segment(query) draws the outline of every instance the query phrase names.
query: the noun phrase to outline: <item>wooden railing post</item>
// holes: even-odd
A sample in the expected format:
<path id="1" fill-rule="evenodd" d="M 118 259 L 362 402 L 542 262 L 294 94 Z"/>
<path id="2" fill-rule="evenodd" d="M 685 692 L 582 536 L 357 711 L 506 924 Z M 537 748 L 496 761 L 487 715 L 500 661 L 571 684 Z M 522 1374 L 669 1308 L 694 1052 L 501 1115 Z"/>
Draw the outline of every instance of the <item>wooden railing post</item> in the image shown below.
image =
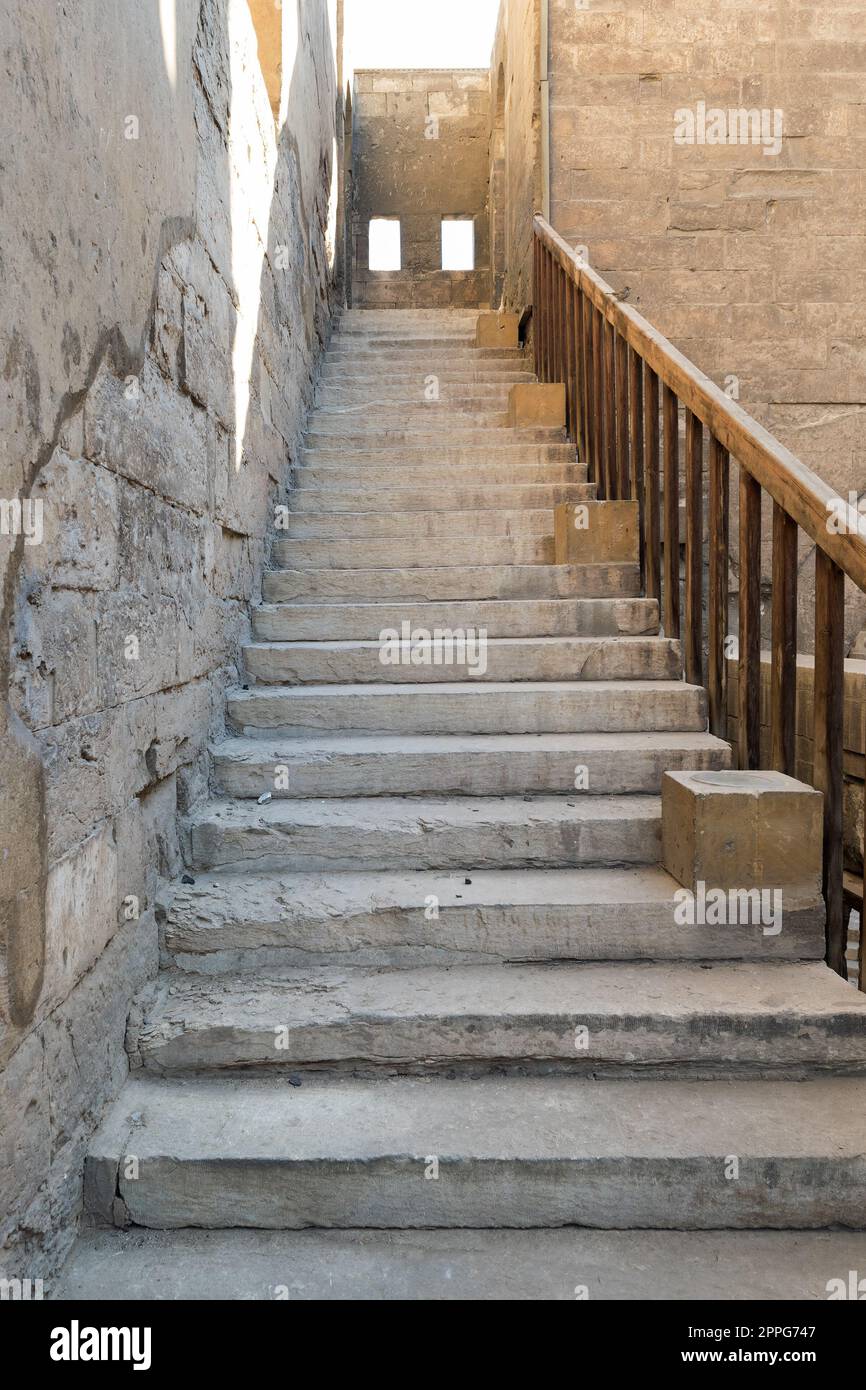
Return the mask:
<path id="1" fill-rule="evenodd" d="M 686 476 L 685 496 L 686 504 L 685 608 L 684 660 L 686 681 L 695 685 L 703 685 L 703 432 L 699 419 L 687 409 L 685 458 Z"/>
<path id="2" fill-rule="evenodd" d="M 824 793 L 824 894 L 827 912 L 827 963 L 840 974 L 846 975 L 843 897 L 843 741 L 844 643 L 844 576 L 842 571 L 819 547 L 816 552 L 815 599 L 814 740 L 814 786 Z"/>
<path id="3" fill-rule="evenodd" d="M 797 526 L 778 504 L 774 502 L 773 515 L 772 636 L 771 694 L 771 762 L 774 769 L 791 776 L 796 773 L 797 595 Z"/>
<path id="4" fill-rule="evenodd" d="M 645 522 L 646 544 L 646 597 L 661 601 L 661 510 L 659 412 L 660 407 L 659 378 L 652 369 L 647 368 L 644 410 L 645 428 Z"/>
<path id="5" fill-rule="evenodd" d="M 715 437 L 711 435 L 709 455 L 709 488 L 708 543 L 709 565 L 708 592 L 708 696 L 710 732 L 720 737 L 726 733 L 727 719 L 727 664 L 726 641 L 728 629 L 729 503 L 729 455 Z"/>
<path id="6" fill-rule="evenodd" d="M 739 496 L 739 614 L 737 706 L 738 714 L 738 766 L 744 770 L 759 768 L 760 763 L 760 590 L 761 568 L 761 489 L 745 468 L 740 467 Z"/>
<path id="7" fill-rule="evenodd" d="M 677 397 L 670 387 L 665 386 L 663 393 L 664 480 L 664 629 L 666 637 L 676 639 L 680 637 L 680 556 L 679 527 L 679 420 Z"/>

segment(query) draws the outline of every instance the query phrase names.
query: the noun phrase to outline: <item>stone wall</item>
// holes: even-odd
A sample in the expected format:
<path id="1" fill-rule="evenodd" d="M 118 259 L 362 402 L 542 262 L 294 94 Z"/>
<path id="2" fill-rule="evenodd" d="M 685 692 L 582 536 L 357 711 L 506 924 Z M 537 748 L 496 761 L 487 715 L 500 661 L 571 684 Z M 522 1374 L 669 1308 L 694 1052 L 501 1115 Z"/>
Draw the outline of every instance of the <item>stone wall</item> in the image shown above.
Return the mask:
<path id="1" fill-rule="evenodd" d="M 590 262 L 683 351 L 841 493 L 866 490 L 866 459 L 860 446 L 866 418 L 864 255 L 866 251 L 866 4 L 800 0 L 780 4 L 753 0 L 595 0 L 583 7 L 570 0 L 550 0 L 552 222 L 571 244 L 586 246 Z M 714 110 L 766 112 L 768 139 L 757 145 L 700 142 Z M 811 552 L 807 545 L 801 555 L 801 636 L 807 648 L 813 635 Z M 852 642 L 865 615 L 858 600 L 848 631 Z M 712 140 L 736 133 L 731 123 L 712 126 Z M 781 113 L 781 141 L 775 142 L 775 112 Z M 691 112 L 696 123 L 690 132 L 683 113 Z"/>
<path id="2" fill-rule="evenodd" d="M 539 52 L 541 0 L 502 0 L 491 66 L 491 101 L 492 121 L 490 147 L 493 242 L 494 304 L 521 313 L 532 301 L 532 215 L 542 207 L 541 149 L 541 118 Z"/>
<path id="3" fill-rule="evenodd" d="M 333 296 L 336 0 L 304 0 L 282 6 L 281 53 L 261 52 L 247 0 L 162 0 L 120 7 L 112 0 L 81 0 L 58 25 L 55 5 L 7 5 L 0 13 L 0 39 L 8 72 L 2 113 L 4 318 L 0 328 L 0 561 L 3 573 L 3 622 L 0 634 L 0 1114 L 0 1271 L 34 1277 L 48 1273 L 67 1248 L 79 1210 L 83 1151 L 88 1137 L 125 1076 L 124 1028 L 131 995 L 157 968 L 155 901 L 159 880 L 180 870 L 178 817 L 207 790 L 207 738 L 222 728 L 224 687 L 234 679 L 277 499 L 285 494 L 311 394 L 316 360 L 328 331 Z M 263 69 L 271 83 L 282 73 L 276 123 Z"/>
<path id="4" fill-rule="evenodd" d="M 353 220 L 354 266 L 352 302 L 355 307 L 485 307 L 491 302 L 488 203 L 489 77 L 486 70 L 358 70 L 355 74 L 353 100 Z M 441 267 L 441 223 L 443 216 L 475 219 L 475 271 L 443 271 Z M 401 220 L 402 270 L 385 272 L 369 270 L 369 220 L 382 217 Z"/>

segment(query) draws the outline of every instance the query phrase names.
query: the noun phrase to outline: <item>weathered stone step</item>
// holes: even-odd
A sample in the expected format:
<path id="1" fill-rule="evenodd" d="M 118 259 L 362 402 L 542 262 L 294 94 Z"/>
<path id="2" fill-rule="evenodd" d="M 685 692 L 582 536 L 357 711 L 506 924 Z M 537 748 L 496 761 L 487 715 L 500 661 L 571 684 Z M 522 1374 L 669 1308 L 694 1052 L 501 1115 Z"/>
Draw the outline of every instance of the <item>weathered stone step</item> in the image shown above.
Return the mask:
<path id="1" fill-rule="evenodd" d="M 330 433 L 341 435 L 357 427 L 366 433 L 374 417 L 377 427 L 387 433 L 397 430 L 405 431 L 415 429 L 425 432 L 439 431 L 449 435 L 452 431 L 508 429 L 507 408 L 488 403 L 477 409 L 458 408 L 448 401 L 426 405 L 422 402 L 403 405 L 368 401 L 360 405 L 327 407 L 319 405 L 314 408 L 309 417 L 307 428 L 310 433 Z"/>
<path id="2" fill-rule="evenodd" d="M 344 488 L 352 489 L 397 487 L 414 489 L 435 486 L 441 497 L 446 497 L 452 489 L 475 489 L 492 486 L 523 486 L 583 484 L 587 481 L 587 465 L 573 461 L 545 461 L 516 464 L 502 461 L 484 466 L 464 465 L 372 463 L 359 461 L 352 463 L 324 463 L 306 464 L 297 470 L 294 477 L 294 488 L 315 488 L 319 489 Z M 548 516 L 548 528 L 552 524 Z"/>
<path id="3" fill-rule="evenodd" d="M 708 734 L 586 734 L 371 736 L 350 738 L 342 735 L 276 743 L 259 739 L 228 739 L 216 746 L 213 756 L 214 783 L 228 797 L 257 798 L 268 791 L 275 797 L 402 795 L 426 794 L 484 796 L 574 793 L 578 784 L 585 795 L 659 794 L 664 771 L 726 770 L 731 764 L 730 746 Z"/>
<path id="4" fill-rule="evenodd" d="M 383 569 L 428 567 L 433 560 L 440 566 L 497 565 L 552 565 L 554 561 L 554 534 L 504 537 L 473 536 L 468 522 L 466 531 L 461 535 L 455 523 L 450 534 L 435 536 L 413 535 L 410 531 L 401 536 L 326 539 L 316 538 L 293 538 L 277 542 L 275 560 L 287 569 Z M 315 494 L 322 502 L 326 497 L 333 502 L 337 494 L 332 490 Z M 467 514 L 443 511 L 439 514 L 445 519 Z M 293 507 L 303 494 L 295 493 L 292 502 Z M 372 492 L 360 495 L 370 499 L 376 495 Z"/>
<path id="5" fill-rule="evenodd" d="M 706 728 L 706 699 L 704 690 L 679 681 L 495 683 L 447 682 L 418 685 L 383 684 L 256 688 L 228 692 L 228 717 L 240 729 L 280 730 L 297 734 L 329 732 L 422 733 L 529 733 L 704 732 Z"/>
<path id="6" fill-rule="evenodd" d="M 190 861 L 194 869 L 223 868 L 234 871 L 279 872 L 361 871 L 366 869 L 541 868 L 618 866 L 657 863 L 660 850 L 660 800 L 652 796 L 582 797 L 576 792 L 573 797 L 495 798 L 372 798 L 277 801 L 261 806 L 249 802 L 213 801 L 192 815 L 189 823 Z"/>
<path id="7" fill-rule="evenodd" d="M 459 679 L 496 682 L 678 680 L 683 668 L 679 641 L 657 637 L 568 638 L 554 637 L 492 639 L 444 628 L 438 641 L 431 631 L 429 648 L 423 648 L 424 637 L 391 642 L 387 625 L 381 631 L 386 637 L 367 642 L 254 643 L 243 648 L 247 674 L 254 680 L 270 684 L 312 684 L 385 682 L 421 684 Z"/>
<path id="8" fill-rule="evenodd" d="M 412 466 L 426 466 L 433 477 L 440 467 L 463 467 L 470 468 L 488 466 L 504 468 L 510 465 L 540 464 L 550 462 L 576 465 L 577 459 L 574 445 L 566 441 L 544 443 L 515 441 L 499 447 L 481 444 L 466 446 L 452 446 L 446 437 L 433 446 L 428 443 L 419 447 L 383 442 L 369 446 L 348 448 L 342 445 L 304 450 L 304 462 L 309 465 L 322 464 L 352 467 L 382 464 L 399 471 Z"/>
<path id="9" fill-rule="evenodd" d="M 401 365 L 404 369 L 415 366 L 430 373 L 435 372 L 438 366 L 449 366 L 466 364 L 509 363 L 517 366 L 522 370 L 528 370 L 529 361 L 522 351 L 515 349 L 490 348 L 478 349 L 471 345 L 443 340 L 437 341 L 420 338 L 416 341 L 406 342 L 385 339 L 378 341 L 338 342 L 327 350 L 324 360 L 329 364 L 344 364 L 355 367 L 368 365 L 379 366 Z"/>
<path id="10" fill-rule="evenodd" d="M 289 553 L 284 544 L 285 539 L 317 537 L 335 541 L 340 537 L 355 539 L 366 537 L 430 537 L 445 538 L 457 534 L 500 539 L 552 535 L 553 521 L 550 509 L 543 508 L 533 510 L 507 509 L 460 512 L 402 512 L 316 513 L 290 514 L 280 538 L 274 545 L 274 559 L 278 566 L 285 566 Z"/>
<path id="11" fill-rule="evenodd" d="M 450 366 L 438 366 L 435 373 L 426 372 L 422 364 L 402 368 L 397 362 L 380 366 L 368 361 L 356 366 L 349 362 L 330 365 L 324 358 L 318 380 L 325 386 L 338 383 L 347 388 L 368 388 L 375 390 L 382 386 L 397 386 L 425 390 L 430 374 L 435 376 L 441 388 L 467 384 L 494 387 L 504 384 L 530 383 L 536 380 L 534 374 L 522 365 L 505 361 L 476 364 L 468 362 Z"/>
<path id="12" fill-rule="evenodd" d="M 438 396 L 431 400 L 430 387 L 422 381 L 384 382 L 372 385 L 368 382 L 357 385 L 330 380 L 319 383 L 315 398 L 317 407 L 326 410 L 348 407 L 377 405 L 383 401 L 390 410 L 400 405 L 418 407 L 430 405 L 458 410 L 506 410 L 511 384 L 509 379 L 468 383 L 459 388 L 453 385 L 439 390 Z"/>
<path id="13" fill-rule="evenodd" d="M 823 902 L 785 894 L 782 932 L 768 933 L 756 919 L 730 926 L 691 924 L 678 915 L 680 885 L 656 865 L 616 871 L 586 869 L 473 871 L 450 874 L 422 872 L 269 875 L 207 872 L 190 883 L 172 883 L 163 906 L 165 948 L 177 966 L 196 972 L 258 972 L 265 967 L 333 964 L 411 966 L 434 964 L 459 965 L 506 961 L 598 960 L 602 961 L 752 959 L 822 960 L 825 951 Z"/>
<path id="14" fill-rule="evenodd" d="M 611 1229 L 819 1228 L 866 1223 L 866 1081 L 855 1077 L 806 1081 L 646 1081 L 508 1077 L 464 1082 L 434 1078 L 363 1081 L 306 1080 L 300 1089 L 278 1078 L 136 1079 L 128 1082 L 90 1146 L 86 1167 L 86 1207 L 99 1219 L 161 1228 L 241 1226 L 281 1230 L 308 1226 L 401 1228 L 590 1226 Z M 728 1180 L 732 1155 L 737 1158 L 739 1177 Z"/>
<path id="15" fill-rule="evenodd" d="M 866 999 L 822 963 L 618 964 L 495 965 L 401 969 L 326 967 L 264 972 L 259 977 L 218 982 L 211 977 L 165 971 L 133 1010 L 126 1043 L 134 1064 L 157 1073 L 255 1067 L 290 1068 L 306 1065 L 425 1069 L 460 1064 L 514 1067 L 549 1064 L 580 1073 L 619 1068 L 634 1072 L 658 1069 L 672 1075 L 689 1068 L 707 1074 L 814 1070 L 841 1073 L 866 1070 Z"/>
<path id="16" fill-rule="evenodd" d="M 424 511 L 454 512 L 493 509 L 552 509 L 560 502 L 580 502 L 595 499 L 596 486 L 584 483 L 561 483 L 509 486 L 437 488 L 431 479 L 429 486 L 414 489 L 365 485 L 359 488 L 309 488 L 297 490 L 291 495 L 290 506 L 292 512 L 358 512 L 380 510 L 397 512 Z"/>
<path id="17" fill-rule="evenodd" d="M 660 626 L 657 601 L 637 598 L 543 599 L 523 599 L 436 603 L 362 602 L 301 602 L 261 606 L 252 610 L 253 635 L 261 641 L 338 640 L 374 640 L 384 627 L 399 628 L 404 621 L 431 630 L 437 627 L 485 628 L 490 638 L 569 635 L 581 636 L 628 635 L 657 635 Z"/>
<path id="18" fill-rule="evenodd" d="M 529 427 L 519 430 L 507 428 L 477 428 L 470 425 L 437 430 L 432 426 L 409 428 L 398 425 L 378 427 L 371 417 L 366 426 L 356 418 L 342 417 L 340 429 L 334 421 L 324 428 L 317 424 L 307 429 L 304 437 L 305 449 L 339 448 L 347 454 L 371 449 L 398 448 L 401 452 L 412 447 L 426 450 L 429 454 L 443 447 L 454 449 L 477 446 L 497 452 L 500 441 L 505 446 L 519 446 L 523 444 L 562 444 L 566 443 L 563 430 L 551 427 Z"/>
<path id="19" fill-rule="evenodd" d="M 592 1301 L 824 1301 L 844 1272 L 866 1268 L 866 1235 L 852 1232 L 678 1231 L 542 1230 L 306 1231 L 190 1230 L 109 1230 L 89 1228 L 82 1233 L 51 1297 L 64 1301 L 273 1301 L 289 1284 L 292 1301 L 572 1301 L 583 1294 Z"/>
<path id="20" fill-rule="evenodd" d="M 415 601 L 539 599 L 636 598 L 640 589 L 640 574 L 637 565 L 597 565 L 575 566 L 539 565 L 479 565 L 471 566 L 433 566 L 429 568 L 338 570 L 273 570 L 263 574 L 263 596 L 266 603 L 283 603 L 301 599 L 324 603 L 337 599 L 373 599 Z"/>

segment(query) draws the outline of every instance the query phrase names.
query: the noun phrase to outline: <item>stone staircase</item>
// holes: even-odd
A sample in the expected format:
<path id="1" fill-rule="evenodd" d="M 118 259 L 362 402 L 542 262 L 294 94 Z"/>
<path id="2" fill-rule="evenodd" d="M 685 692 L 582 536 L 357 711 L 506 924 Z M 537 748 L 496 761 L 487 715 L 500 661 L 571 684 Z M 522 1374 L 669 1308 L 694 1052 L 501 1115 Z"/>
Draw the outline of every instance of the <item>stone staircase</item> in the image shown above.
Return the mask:
<path id="1" fill-rule="evenodd" d="M 790 1258 L 814 1273 L 852 1259 L 851 1237 L 765 1236 L 759 1229 L 866 1227 L 866 1000 L 823 966 L 822 908 L 815 901 L 787 902 L 783 932 L 676 925 L 674 881 L 658 867 L 662 772 L 730 767 L 730 748 L 706 732 L 705 692 L 682 682 L 679 644 L 660 635 L 657 604 L 642 597 L 637 566 L 553 564 L 553 506 L 595 496 L 561 431 L 506 426 L 509 387 L 533 380 L 521 353 L 474 347 L 475 316 L 451 313 L 347 311 L 327 353 L 286 530 L 279 534 L 245 657 L 249 683 L 227 695 L 228 736 L 213 749 L 213 798 L 190 818 L 187 875 L 163 904 L 164 970 L 133 1011 L 128 1042 L 134 1073 L 91 1146 L 85 1197 L 95 1221 L 131 1229 L 89 1232 L 70 1268 L 69 1296 L 158 1296 L 192 1258 L 188 1227 L 211 1230 L 219 1259 L 258 1263 L 263 1298 L 274 1281 L 326 1296 L 400 1297 L 413 1268 L 423 1297 L 573 1297 L 584 1266 L 596 1269 L 600 1291 L 618 1287 L 640 1230 L 645 1297 L 692 1260 L 685 1296 L 718 1295 L 720 1259 L 731 1269 L 729 1297 L 741 1297 L 743 1264 L 772 1280 Z M 486 632 L 484 661 L 468 663 L 383 662 L 383 632 Z M 243 1227 L 284 1233 L 278 1253 L 241 1232 Z M 505 1295 L 500 1261 L 513 1258 L 518 1275 Z M 156 1248 L 158 1278 L 140 1274 Z"/>

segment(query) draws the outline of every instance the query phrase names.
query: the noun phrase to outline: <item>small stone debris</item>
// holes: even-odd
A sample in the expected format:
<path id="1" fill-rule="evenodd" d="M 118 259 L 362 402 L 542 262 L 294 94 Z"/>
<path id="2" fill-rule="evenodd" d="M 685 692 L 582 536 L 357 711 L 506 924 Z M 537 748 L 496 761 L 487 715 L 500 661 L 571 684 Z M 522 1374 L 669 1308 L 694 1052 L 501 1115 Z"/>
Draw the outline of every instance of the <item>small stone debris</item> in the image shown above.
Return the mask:
<path id="1" fill-rule="evenodd" d="M 258 805 L 264 805 L 272 801 L 273 797 L 271 792 L 264 792 L 258 799 Z"/>
<path id="2" fill-rule="evenodd" d="M 302 1078 L 296 1074 L 288 1076 L 288 1084 L 294 1088 L 300 1088 L 303 1084 Z"/>
<path id="3" fill-rule="evenodd" d="M 187 874 L 184 874 L 181 879 L 182 884 L 188 886 L 195 886 L 196 881 L 193 877 Z"/>

